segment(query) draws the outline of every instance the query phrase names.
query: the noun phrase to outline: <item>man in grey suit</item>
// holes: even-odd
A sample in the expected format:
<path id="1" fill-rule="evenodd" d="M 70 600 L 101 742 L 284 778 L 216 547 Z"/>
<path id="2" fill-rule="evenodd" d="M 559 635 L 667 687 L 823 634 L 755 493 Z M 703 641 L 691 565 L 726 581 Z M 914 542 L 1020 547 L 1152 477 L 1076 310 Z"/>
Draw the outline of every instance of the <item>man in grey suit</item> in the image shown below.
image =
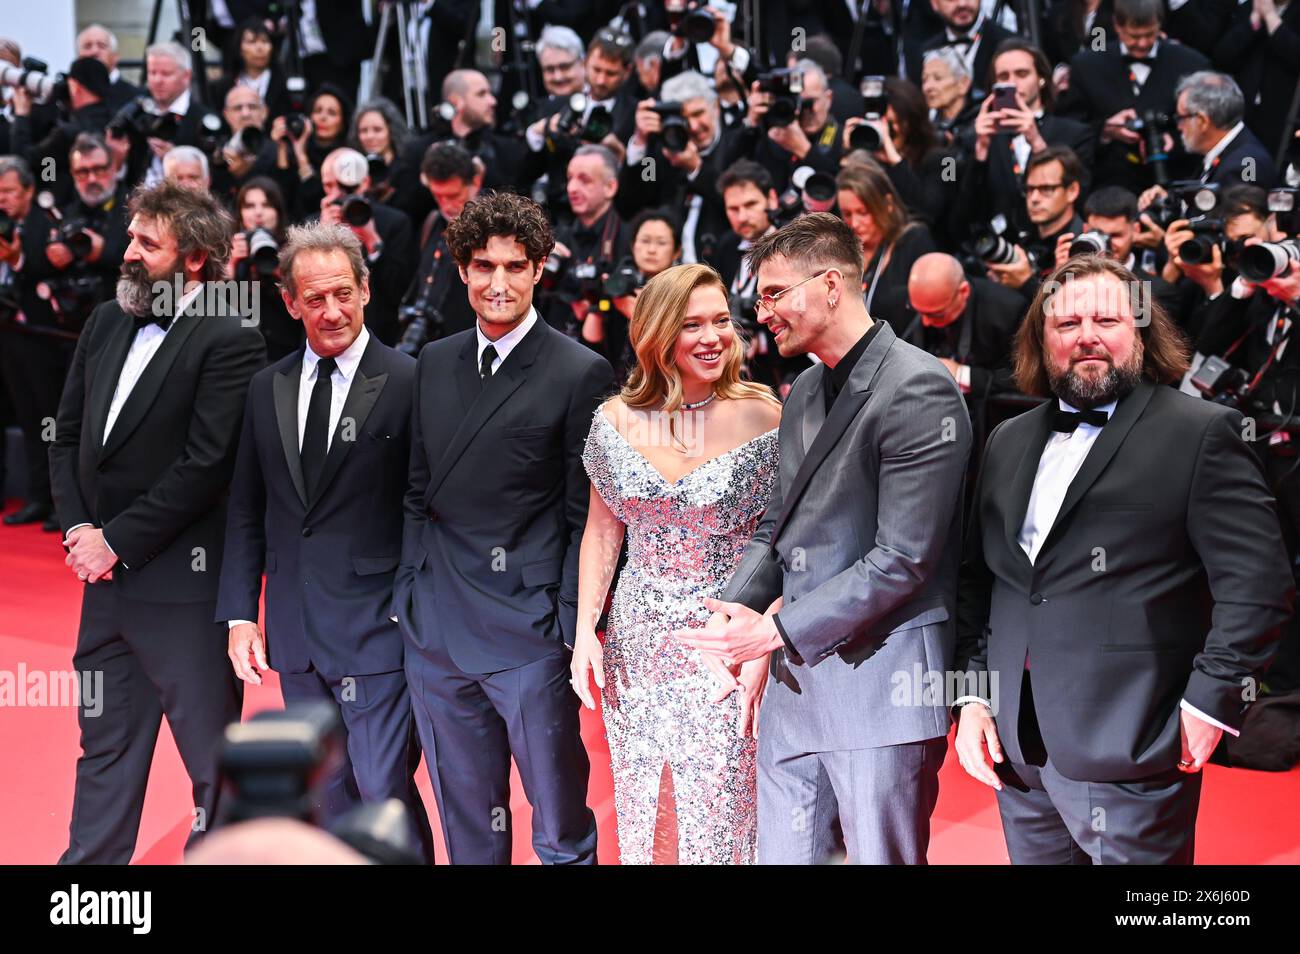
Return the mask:
<path id="1" fill-rule="evenodd" d="M 971 444 L 970 422 L 957 386 L 938 359 L 898 339 L 887 323 L 871 319 L 861 298 L 862 252 L 850 228 L 830 214 L 804 216 L 752 246 L 748 257 L 758 278 L 759 314 L 784 357 L 810 351 L 821 362 L 798 377 L 790 393 L 780 428 L 781 472 L 769 506 L 721 600 L 706 602 L 714 613 L 705 629 L 678 631 L 677 638 L 704 651 L 722 680 L 732 679 L 725 667 L 772 653 L 759 734 L 758 857 L 760 863 L 818 863 L 834 856 L 839 828 L 853 863 L 924 863 L 949 724 L 943 693 L 932 691 L 953 663 L 953 619 L 961 526 L 959 503 Z M 771 617 L 761 613 L 780 595 L 783 606 Z"/>

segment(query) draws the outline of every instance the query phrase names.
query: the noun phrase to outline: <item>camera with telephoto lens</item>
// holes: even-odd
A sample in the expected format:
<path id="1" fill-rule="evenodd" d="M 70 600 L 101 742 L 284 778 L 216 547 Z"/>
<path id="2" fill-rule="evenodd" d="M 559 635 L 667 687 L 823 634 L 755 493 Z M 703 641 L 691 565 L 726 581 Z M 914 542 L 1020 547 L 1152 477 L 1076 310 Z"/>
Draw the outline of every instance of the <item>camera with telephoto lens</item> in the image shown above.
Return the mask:
<path id="1" fill-rule="evenodd" d="M 265 134 L 261 128 L 255 124 L 251 124 L 232 134 L 223 148 L 246 157 L 256 157 L 265 143 Z"/>
<path id="2" fill-rule="evenodd" d="M 651 109 L 663 118 L 659 135 L 663 150 L 674 152 L 683 152 L 690 143 L 690 134 L 688 126 L 682 115 L 683 103 L 675 101 L 656 101 Z"/>
<path id="3" fill-rule="evenodd" d="M 78 261 L 86 259 L 92 250 L 92 240 L 87 231 L 88 226 L 83 219 L 65 219 L 57 223 L 55 230 L 56 236 L 53 241 L 64 244 Z"/>
<path id="4" fill-rule="evenodd" d="M 799 70 L 785 68 L 757 74 L 758 91 L 772 95 L 772 100 L 762 119 L 764 129 L 788 126 L 795 122 L 802 107 L 803 75 Z"/>
<path id="5" fill-rule="evenodd" d="M 1251 282 L 1259 283 L 1285 275 L 1300 259 L 1300 240 L 1289 239 L 1277 243 L 1263 242 L 1245 247 L 1239 256 L 1239 271 L 1242 277 Z"/>
<path id="6" fill-rule="evenodd" d="M 286 128 L 290 136 L 295 139 L 301 135 L 306 126 L 307 83 L 303 76 L 290 76 L 285 79 L 285 84 L 288 100 L 288 108 L 284 116 Z"/>
<path id="7" fill-rule="evenodd" d="M 1033 243 L 1021 244 L 1010 240 L 1005 236 L 986 225 L 977 227 L 968 241 L 963 245 L 963 249 L 972 257 L 985 265 L 994 264 L 1012 264 L 1016 259 L 1016 249 L 1021 248 L 1033 271 L 1041 271 L 1045 263 L 1055 260 L 1045 248 Z"/>
<path id="8" fill-rule="evenodd" d="M 1209 264 L 1213 262 L 1213 254 L 1215 247 L 1219 248 L 1222 260 L 1227 261 L 1230 245 L 1223 231 L 1224 222 L 1221 218 L 1201 216 L 1189 222 L 1188 228 L 1194 236 L 1180 244 L 1178 248 L 1178 255 L 1184 263 L 1191 265 Z"/>
<path id="9" fill-rule="evenodd" d="M 64 106 L 70 106 L 70 93 L 66 76 L 62 74 L 50 75 L 47 62 L 31 57 L 24 57 L 18 67 L 6 63 L 0 66 L 0 86 L 25 89 L 40 103 L 54 102 Z"/>
<path id="10" fill-rule="evenodd" d="M 699 44 L 708 43 L 715 32 L 715 24 L 713 16 L 705 8 L 707 4 L 698 0 L 665 0 L 665 9 L 667 24 L 672 35 Z"/>
<path id="11" fill-rule="evenodd" d="M 1160 229 L 1167 230 L 1171 223 L 1182 218 L 1194 219 L 1208 215 L 1214 211 L 1219 201 L 1219 185 L 1215 183 L 1205 183 L 1198 180 L 1178 180 L 1165 185 L 1166 195 L 1150 204 L 1144 211 Z"/>
<path id="12" fill-rule="evenodd" d="M 1144 164 L 1152 166 L 1157 183 L 1162 184 L 1167 180 L 1167 171 L 1168 154 L 1164 148 L 1164 135 L 1175 135 L 1176 127 L 1170 115 L 1154 109 L 1146 109 L 1133 118 L 1124 122 L 1124 128 L 1141 136 L 1144 144 Z"/>
<path id="13" fill-rule="evenodd" d="M 565 137 L 589 143 L 598 143 L 613 131 L 612 115 L 605 106 L 595 106 L 587 114 L 588 99 L 586 94 L 579 92 L 571 95 L 565 103 L 560 113 L 557 123 L 557 133 Z"/>
<path id="14" fill-rule="evenodd" d="M 834 177 L 826 173 L 816 171 L 808 166 L 800 166 L 791 174 L 790 187 L 778 198 L 778 208 L 772 216 L 773 223 L 780 227 L 788 224 L 804 214 L 831 211 L 835 205 L 837 189 Z"/>
<path id="15" fill-rule="evenodd" d="M 1069 247 L 1068 257 L 1072 258 L 1081 255 L 1105 255 L 1109 253 L 1111 248 L 1109 236 L 1102 232 L 1094 230 L 1090 230 L 1082 233 L 1073 239 Z"/>
<path id="16" fill-rule="evenodd" d="M 873 153 L 882 148 L 883 144 L 879 129 L 870 123 L 879 122 L 885 115 L 887 108 L 887 102 L 885 94 L 885 77 L 881 75 L 864 76 L 860 84 L 860 91 L 865 101 L 864 118 L 867 122 L 854 127 L 849 135 L 849 149 L 863 149 Z"/>
<path id="17" fill-rule="evenodd" d="M 605 276 L 603 282 L 603 292 L 605 298 L 612 299 L 624 297 L 643 287 L 645 283 L 645 278 L 630 257 L 625 257 L 610 271 Z"/>
<path id="18" fill-rule="evenodd" d="M 1289 237 L 1300 237 L 1300 205 L 1297 201 L 1297 195 L 1300 195 L 1300 189 L 1289 187 L 1279 187 L 1269 191 L 1267 198 L 1267 209 L 1273 214 L 1278 231 Z"/>
<path id="19" fill-rule="evenodd" d="M 93 310 L 109 296 L 106 291 L 104 279 L 83 262 L 78 261 L 55 277 L 37 284 L 35 291 L 38 297 L 49 303 L 58 323 L 57 334 L 74 339 L 79 335 Z"/>
<path id="20" fill-rule="evenodd" d="M 404 329 L 396 349 L 417 358 L 420 351 L 427 342 L 441 337 L 443 318 L 440 311 L 424 301 L 418 300 L 413 304 L 401 306 L 398 312 L 399 322 Z"/>
<path id="21" fill-rule="evenodd" d="M 269 229 L 259 227 L 244 232 L 248 247 L 248 260 L 252 269 L 259 275 L 271 275 L 279 266 L 279 247 L 274 235 Z"/>
<path id="22" fill-rule="evenodd" d="M 1245 391 L 1249 378 L 1245 370 L 1232 365 L 1225 358 L 1218 356 L 1208 356 L 1192 375 L 1191 382 L 1206 398 L 1214 402 L 1231 406 L 1237 406 L 1245 396 Z"/>
<path id="23" fill-rule="evenodd" d="M 738 293 L 731 296 L 730 305 L 730 311 L 733 322 L 747 337 L 753 335 L 759 328 L 756 307 L 758 295 L 751 293 L 747 294 Z"/>
<path id="24" fill-rule="evenodd" d="M 370 222 L 373 216 L 373 210 L 370 200 L 359 191 L 368 173 L 368 163 L 362 158 L 353 154 L 345 153 L 337 158 L 334 167 L 335 175 L 339 188 L 345 193 L 334 199 L 332 204 L 341 206 L 343 220 L 349 225 L 357 227 L 363 226 Z"/>
<path id="25" fill-rule="evenodd" d="M 226 727 L 221 753 L 221 774 L 229 790 L 215 828 L 258 818 L 288 818 L 319 826 L 375 863 L 416 864 L 423 860 L 407 809 L 396 799 L 364 805 L 326 823 L 323 792 L 344 761 L 346 744 L 341 718 L 331 703 L 296 703 L 279 710 L 266 710 Z"/>
<path id="26" fill-rule="evenodd" d="M 152 137 L 169 142 L 174 142 L 178 133 L 179 125 L 175 116 L 169 112 L 159 115 L 150 112 L 145 105 L 145 97 L 140 97 L 124 105 L 110 121 L 106 128 L 111 133 L 120 138 L 129 138 L 135 141 L 142 141 Z"/>

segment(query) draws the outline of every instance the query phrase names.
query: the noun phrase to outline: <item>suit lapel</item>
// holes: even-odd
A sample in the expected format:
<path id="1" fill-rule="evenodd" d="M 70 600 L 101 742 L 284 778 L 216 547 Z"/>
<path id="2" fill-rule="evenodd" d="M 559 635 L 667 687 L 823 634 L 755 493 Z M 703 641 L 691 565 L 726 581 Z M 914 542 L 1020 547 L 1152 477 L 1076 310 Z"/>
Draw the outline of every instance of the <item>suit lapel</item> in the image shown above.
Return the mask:
<path id="1" fill-rule="evenodd" d="M 139 424 L 155 400 L 171 368 L 185 344 L 203 319 L 197 316 L 183 315 L 175 319 L 170 329 L 142 372 L 122 407 L 102 451 L 102 457 L 106 458 L 119 448 Z"/>
<path id="2" fill-rule="evenodd" d="M 1007 502 L 1004 514 L 1004 531 L 1010 551 L 1028 567 L 1029 560 L 1020 544 L 1019 539 L 1026 515 L 1040 460 L 1047 441 L 1052 434 L 1050 426 L 1057 399 L 1053 398 L 1022 416 L 1032 422 L 1021 456 L 1007 491 Z"/>
<path id="3" fill-rule="evenodd" d="M 468 343 L 459 356 L 456 377 L 461 390 L 462 400 L 466 399 L 466 367 L 479 391 L 453 435 L 442 456 L 431 472 L 428 488 L 429 497 L 436 493 L 452 468 L 462 455 L 472 440 L 492 416 L 527 379 L 528 370 L 538 356 L 546 337 L 553 333 L 539 315 L 532 328 L 507 356 L 485 387 L 480 384 L 476 364 L 476 335 L 470 335 Z"/>
<path id="4" fill-rule="evenodd" d="M 118 308 L 119 319 L 115 327 L 109 332 L 92 388 L 90 403 L 93 416 L 91 422 L 93 446 L 102 457 L 104 450 L 104 432 L 110 407 L 127 355 L 136 333 L 134 322 Z"/>
<path id="5" fill-rule="evenodd" d="M 805 393 L 805 401 L 800 414 L 802 429 L 802 450 L 806 456 L 826 421 L 826 413 L 823 376 L 827 373 L 825 365 L 819 362 L 814 370 L 807 372 L 810 378 L 810 384 Z"/>
<path id="6" fill-rule="evenodd" d="M 838 443 L 845 431 L 871 396 L 870 385 L 897 337 L 887 323 L 883 323 L 852 371 L 844 392 L 840 394 L 818 430 L 784 497 L 784 508 L 770 537 L 773 546 L 791 517 L 800 498 L 814 474 Z M 806 435 L 810 427 L 810 419 L 815 419 L 818 406 L 824 410 L 824 400 L 821 387 L 822 378 L 828 371 L 822 365 L 822 370 L 809 389 L 809 404 L 804 407 L 804 430 Z"/>
<path id="7" fill-rule="evenodd" d="M 483 390 L 477 362 L 477 331 L 472 329 L 460 352 L 454 372 L 455 379 L 463 411 L 468 412 L 477 400 Z"/>
<path id="8" fill-rule="evenodd" d="M 378 350 L 381 346 L 373 335 L 368 343 L 346 397 L 335 433 L 332 438 L 322 473 L 309 507 L 316 503 L 330 484 L 350 450 L 359 438 L 359 433 L 375 405 L 389 377 L 381 368 Z M 345 430 L 350 438 L 344 439 Z"/>
<path id="9" fill-rule="evenodd" d="M 1143 379 L 1130 394 L 1118 403 L 1113 415 L 1095 439 L 1082 465 L 1069 486 L 1055 520 L 1040 549 L 1040 556 L 1058 535 L 1070 512 L 1106 468 L 1152 398 L 1155 385 Z"/>
<path id="10" fill-rule="evenodd" d="M 287 369 L 273 375 L 273 397 L 279 435 L 287 467 L 299 498 L 305 509 L 307 504 L 304 478 L 301 465 L 298 431 L 298 396 L 301 378 L 303 348 L 297 352 L 298 359 Z"/>

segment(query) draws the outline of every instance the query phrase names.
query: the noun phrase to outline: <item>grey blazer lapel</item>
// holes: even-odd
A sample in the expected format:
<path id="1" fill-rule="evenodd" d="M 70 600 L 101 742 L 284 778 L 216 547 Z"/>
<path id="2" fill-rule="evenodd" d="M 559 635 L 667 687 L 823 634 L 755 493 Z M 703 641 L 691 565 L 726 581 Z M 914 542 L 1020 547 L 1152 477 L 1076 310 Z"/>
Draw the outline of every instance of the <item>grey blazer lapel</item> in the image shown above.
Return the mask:
<path id="1" fill-rule="evenodd" d="M 824 393 L 824 377 L 827 372 L 826 365 L 819 363 L 816 367 L 806 372 L 810 379 L 809 385 L 805 392 L 805 401 L 800 414 L 802 437 L 802 449 L 805 457 L 826 421 L 826 413 Z"/>
<path id="2" fill-rule="evenodd" d="M 302 370 L 301 349 L 298 359 L 288 370 L 276 373 L 273 377 L 273 396 L 279 434 L 287 466 L 297 494 L 304 507 L 308 505 L 300 456 L 297 415 L 298 394 Z"/>

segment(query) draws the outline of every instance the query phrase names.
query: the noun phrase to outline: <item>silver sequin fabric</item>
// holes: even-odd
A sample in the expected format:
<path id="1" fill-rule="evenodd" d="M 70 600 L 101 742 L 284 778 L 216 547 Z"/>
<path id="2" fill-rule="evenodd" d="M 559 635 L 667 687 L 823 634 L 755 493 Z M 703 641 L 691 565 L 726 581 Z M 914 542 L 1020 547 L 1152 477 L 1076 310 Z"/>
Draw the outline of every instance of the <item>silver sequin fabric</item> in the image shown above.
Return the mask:
<path id="1" fill-rule="evenodd" d="M 756 832 L 756 744 L 752 736 L 738 736 L 739 692 L 717 705 L 709 701 L 715 682 L 695 651 L 671 638 L 673 629 L 704 625 L 710 615 L 702 600 L 719 595 L 733 572 L 769 498 L 777 474 L 778 442 L 775 429 L 698 465 L 674 484 L 665 479 L 597 408 L 582 460 L 594 487 L 626 529 L 627 561 L 616 585 L 604 644 L 603 713 L 611 757 L 621 863 L 652 863 L 659 795 L 665 763 L 670 769 L 676 810 L 677 862 L 683 864 L 753 864 Z"/>

